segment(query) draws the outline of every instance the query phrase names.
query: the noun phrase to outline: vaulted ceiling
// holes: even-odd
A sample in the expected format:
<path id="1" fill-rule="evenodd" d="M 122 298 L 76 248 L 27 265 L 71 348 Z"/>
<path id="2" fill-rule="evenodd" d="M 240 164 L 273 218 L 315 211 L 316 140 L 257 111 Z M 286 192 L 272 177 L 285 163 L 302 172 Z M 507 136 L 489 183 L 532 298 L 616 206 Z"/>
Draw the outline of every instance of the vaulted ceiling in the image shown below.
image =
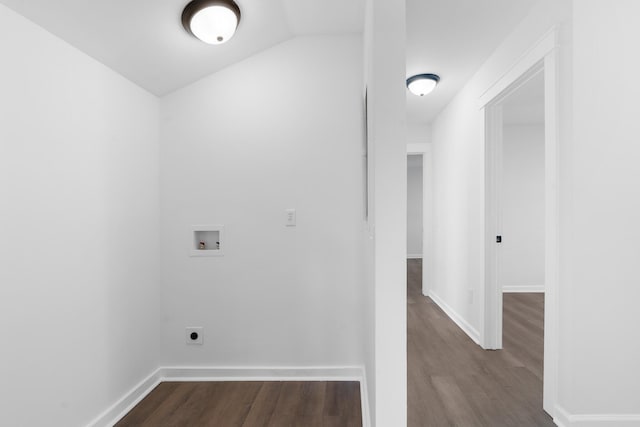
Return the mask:
<path id="1" fill-rule="evenodd" d="M 161 96 L 183 87 L 223 68 L 293 37 L 317 34 L 359 33 L 363 31 L 365 0 L 237 0 L 242 10 L 242 20 L 235 37 L 225 44 L 213 46 L 199 42 L 181 28 L 180 15 L 188 0 L 0 0 L 2 3 L 156 95 Z M 510 31 L 515 27 L 537 0 L 407 0 L 407 76 L 425 72 L 439 74 L 442 79 L 436 91 L 425 97 L 417 97 L 407 92 L 408 122 L 430 123 Z"/>
<path id="2" fill-rule="evenodd" d="M 227 43 L 214 46 L 204 44 L 186 33 L 181 25 L 181 13 L 188 0 L 0 0 L 2 3 L 156 95 L 161 96 L 187 85 L 221 69 L 293 37 L 314 34 L 358 33 L 362 31 L 364 19 L 364 0 L 238 0 L 243 15 L 236 35 Z"/>

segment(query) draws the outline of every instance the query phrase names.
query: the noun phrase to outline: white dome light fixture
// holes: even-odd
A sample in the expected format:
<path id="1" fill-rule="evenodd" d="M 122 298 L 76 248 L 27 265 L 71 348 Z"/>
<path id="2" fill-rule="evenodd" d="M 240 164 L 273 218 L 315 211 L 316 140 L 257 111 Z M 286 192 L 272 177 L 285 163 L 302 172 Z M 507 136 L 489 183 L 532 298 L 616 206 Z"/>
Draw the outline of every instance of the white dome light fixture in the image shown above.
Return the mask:
<path id="1" fill-rule="evenodd" d="M 435 74 L 419 74 L 411 77 L 406 81 L 407 88 L 414 94 L 418 96 L 423 96 L 428 94 L 434 90 L 440 80 L 439 76 Z"/>
<path id="2" fill-rule="evenodd" d="M 232 0 L 192 0 L 184 9 L 182 15 L 182 23 L 187 32 L 202 41 L 208 44 L 221 44 L 226 42 L 233 37 L 240 21 L 241 15 L 239 6 Z"/>

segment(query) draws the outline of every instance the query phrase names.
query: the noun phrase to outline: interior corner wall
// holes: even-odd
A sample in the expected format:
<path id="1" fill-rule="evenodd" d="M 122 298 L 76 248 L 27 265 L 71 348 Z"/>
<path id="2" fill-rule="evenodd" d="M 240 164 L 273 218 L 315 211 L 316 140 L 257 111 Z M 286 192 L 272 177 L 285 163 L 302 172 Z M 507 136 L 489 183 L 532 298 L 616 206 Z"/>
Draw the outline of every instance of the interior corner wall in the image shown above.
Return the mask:
<path id="1" fill-rule="evenodd" d="M 163 98 L 161 103 L 162 357 L 162 365 L 226 367 L 268 367 L 361 366 L 363 362 L 363 275 L 361 253 L 364 212 L 364 185 L 362 176 L 363 112 L 362 40 L 359 35 L 313 36 L 292 39 L 244 60 Z M 225 225 L 224 257 L 190 257 L 192 225 Z M 203 326 L 205 343 L 201 346 L 186 345 L 185 326 Z M 297 227 L 285 227 L 285 209 L 297 209 Z"/>
<path id="2" fill-rule="evenodd" d="M 637 329 L 640 319 L 637 303 L 640 298 L 640 272 L 638 268 L 640 232 L 638 221 L 640 217 L 640 171 L 638 167 L 640 124 L 638 113 L 640 58 L 636 53 L 640 32 L 637 19 L 640 14 L 640 2 L 629 0 L 602 1 L 580 0 L 573 3 L 573 122 L 574 141 L 570 149 L 569 166 L 571 190 L 567 225 L 570 238 L 563 251 L 567 268 L 562 297 L 566 307 L 563 317 L 560 366 L 561 370 L 560 402 L 568 413 L 575 414 L 576 425 L 621 426 L 640 425 L 640 371 L 637 364 L 640 359 L 640 342 Z M 602 414 L 599 425 L 589 414 Z"/>
<path id="3" fill-rule="evenodd" d="M 480 312 L 483 302 L 484 260 L 484 230 L 485 224 L 484 183 L 485 179 L 484 112 L 478 105 L 480 96 L 511 66 L 553 26 L 562 25 L 571 19 L 571 1 L 542 0 L 535 5 L 529 14 L 502 43 L 433 122 L 434 224 L 434 243 L 433 282 L 430 291 L 462 320 L 467 331 L 479 338 L 480 324 Z"/>
<path id="4" fill-rule="evenodd" d="M 502 241 L 500 252 L 499 282 L 505 292 L 543 292 L 545 279 L 545 157 L 544 149 L 545 141 L 545 124 L 507 125 L 503 131 L 503 165 L 501 197 Z"/>
<path id="5" fill-rule="evenodd" d="M 158 100 L 102 65 L 3 6 L 0 6 L 0 50 L 3 56 L 0 71 L 0 261 L 0 335 L 3 341 L 1 355 L 0 424 L 10 426 L 84 426 L 156 369 L 159 337 L 158 250 Z"/>

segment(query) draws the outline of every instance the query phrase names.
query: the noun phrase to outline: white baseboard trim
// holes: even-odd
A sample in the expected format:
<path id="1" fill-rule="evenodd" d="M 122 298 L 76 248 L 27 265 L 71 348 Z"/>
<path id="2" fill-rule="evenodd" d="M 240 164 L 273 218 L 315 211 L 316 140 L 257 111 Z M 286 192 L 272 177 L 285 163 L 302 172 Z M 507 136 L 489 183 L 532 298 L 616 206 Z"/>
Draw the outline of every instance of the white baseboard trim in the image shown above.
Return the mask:
<path id="1" fill-rule="evenodd" d="M 122 418 L 157 386 L 162 380 L 159 373 L 159 368 L 135 386 L 114 404 L 87 425 L 91 427 L 110 427 L 117 423 Z"/>
<path id="2" fill-rule="evenodd" d="M 579 415 L 571 414 L 559 406 L 556 406 L 556 415 L 553 422 L 560 427 L 636 427 L 640 425 L 640 414 L 583 414 Z"/>
<path id="3" fill-rule="evenodd" d="M 363 373 L 362 367 L 355 366 L 335 367 L 204 367 L 182 366 L 168 366 L 159 368 L 162 380 L 167 381 L 290 381 L 332 381 L 336 380 L 347 381 L 361 381 Z"/>
<path id="4" fill-rule="evenodd" d="M 148 377 L 135 386 L 113 405 L 90 423 L 89 427 L 111 427 L 124 417 L 128 412 L 151 392 L 160 382 L 173 381 L 190 381 L 194 382 L 215 381 L 358 381 L 360 386 L 363 422 L 363 427 L 370 427 L 370 418 L 367 389 L 364 368 L 360 366 L 316 367 L 209 367 L 187 366 L 165 366 L 159 368 Z"/>
<path id="5" fill-rule="evenodd" d="M 436 294 L 433 291 L 429 291 L 429 296 L 448 316 L 455 323 L 477 344 L 480 345 L 480 336 L 477 330 L 470 325 L 467 321 L 452 308 L 446 303 Z"/>
<path id="6" fill-rule="evenodd" d="M 407 259 L 422 259 L 423 257 L 423 255 L 421 254 L 407 254 Z"/>
<path id="7" fill-rule="evenodd" d="M 515 285 L 511 286 L 503 286 L 502 293 L 545 293 L 545 288 L 544 284 L 541 285 L 531 285 L 519 286 Z"/>

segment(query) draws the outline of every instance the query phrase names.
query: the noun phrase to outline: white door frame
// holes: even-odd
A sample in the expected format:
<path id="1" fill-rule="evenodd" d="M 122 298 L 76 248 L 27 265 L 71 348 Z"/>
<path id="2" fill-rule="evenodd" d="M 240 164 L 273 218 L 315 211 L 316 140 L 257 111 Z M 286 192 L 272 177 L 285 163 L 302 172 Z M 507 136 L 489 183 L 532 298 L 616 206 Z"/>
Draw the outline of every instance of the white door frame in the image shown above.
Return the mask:
<path id="1" fill-rule="evenodd" d="M 552 29 L 524 55 L 495 83 L 480 97 L 480 106 L 485 112 L 485 260 L 484 303 L 481 307 L 481 344 L 484 349 L 502 349 L 502 293 L 498 281 L 498 254 L 499 246 L 496 242 L 496 236 L 501 234 L 501 223 L 499 201 L 499 187 L 501 183 L 502 147 L 502 101 L 539 72 L 544 72 L 545 102 L 545 312 L 544 351 L 544 388 L 543 409 L 554 417 L 557 399 L 558 356 L 559 346 L 558 338 L 559 320 L 558 308 L 559 246 L 558 226 L 559 216 L 558 184 L 559 180 L 558 161 L 559 135 L 559 67 L 556 29 Z"/>
<path id="2" fill-rule="evenodd" d="M 430 291 L 430 285 L 433 279 L 432 272 L 433 271 L 431 250 L 432 244 L 431 238 L 432 216 L 427 214 L 427 208 L 432 201 L 427 198 L 432 194 L 426 190 L 430 189 L 431 181 L 427 174 L 431 174 L 431 165 L 429 155 L 431 148 L 430 143 L 411 143 L 407 145 L 407 157 L 413 155 L 422 155 L 422 170 L 423 174 L 422 191 L 422 205 L 423 211 L 422 226 L 422 240 L 423 244 L 422 253 L 422 294 L 429 297 Z"/>

